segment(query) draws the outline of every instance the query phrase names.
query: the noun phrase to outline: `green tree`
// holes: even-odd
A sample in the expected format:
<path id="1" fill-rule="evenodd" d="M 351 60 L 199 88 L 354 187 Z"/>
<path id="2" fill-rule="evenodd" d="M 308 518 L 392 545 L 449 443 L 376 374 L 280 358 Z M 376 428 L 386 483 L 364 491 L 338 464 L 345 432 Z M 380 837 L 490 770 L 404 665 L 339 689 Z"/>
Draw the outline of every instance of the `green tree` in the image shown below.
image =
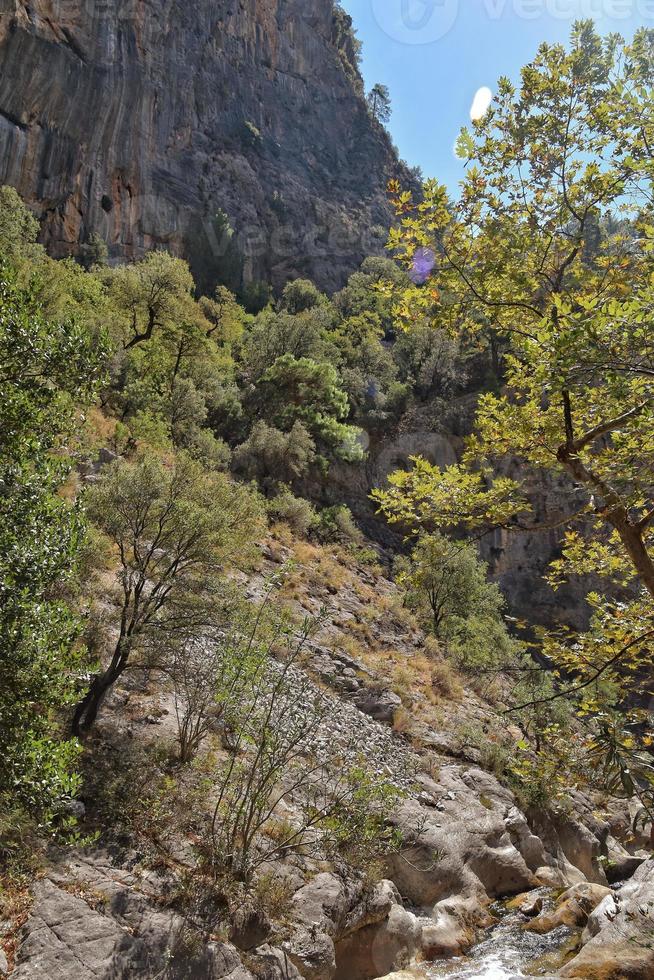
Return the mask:
<path id="1" fill-rule="evenodd" d="M 288 313 L 295 314 L 305 312 L 319 306 L 327 304 L 327 297 L 317 289 L 312 281 L 304 279 L 297 279 L 290 282 L 285 286 L 282 294 L 281 305 Z"/>
<path id="2" fill-rule="evenodd" d="M 14 262 L 27 255 L 36 241 L 39 229 L 39 225 L 36 218 L 23 202 L 14 188 L 5 185 L 0 187 L 0 255 L 7 260 Z"/>
<path id="3" fill-rule="evenodd" d="M 464 465 L 485 467 L 508 453 L 523 461 L 525 474 L 544 467 L 566 477 L 571 503 L 585 490 L 585 506 L 569 508 L 570 521 L 581 511 L 597 527 L 615 531 L 625 555 L 647 589 L 654 595 L 654 565 L 646 543 L 654 513 L 650 480 L 654 419 L 651 345 L 646 324 L 652 301 L 649 196 L 651 161 L 644 158 L 644 90 L 640 101 L 641 117 L 630 113 L 623 93 L 649 81 L 653 63 L 640 59 L 649 53 L 653 35 L 641 32 L 633 46 L 624 50 L 614 36 L 603 42 L 586 22 L 575 27 L 569 52 L 559 45 L 542 47 L 536 60 L 524 70 L 520 92 L 502 78 L 494 106 L 471 134 L 464 131 L 459 146 L 470 162 L 460 201 L 451 207 L 444 189 L 428 183 L 425 201 L 415 208 L 403 194 L 396 201 L 407 216 L 391 240 L 411 265 L 419 248 L 438 247 L 440 257 L 426 283 L 410 292 L 419 309 L 429 308 L 472 336 L 489 320 L 510 341 L 510 354 L 505 358 L 506 387 L 504 394 L 482 396 Z M 596 233 L 598 220 L 618 209 L 640 224 L 641 239 L 622 229 L 598 244 Z M 526 494 L 521 486 L 506 480 L 504 489 L 527 509 Z M 488 500 L 490 518 L 496 510 L 491 496 L 481 497 L 479 508 Z M 624 118 L 617 146 L 617 117 Z M 407 293 L 400 304 L 406 313 Z"/>
<path id="4" fill-rule="evenodd" d="M 66 586 L 77 565 L 84 526 L 79 510 L 59 495 L 70 468 L 68 444 L 76 421 L 76 404 L 90 400 L 100 380 L 104 352 L 74 320 L 47 321 L 29 294 L 17 288 L 6 268 L 0 271 L 0 660 L 0 737 L 4 762 L 0 769 L 0 798 L 10 797 L 47 822 L 54 818 L 63 799 L 75 789 L 75 743 L 58 738 L 57 717 L 63 706 L 73 698 L 72 674 L 79 624 L 66 598 Z"/>
<path id="5" fill-rule="evenodd" d="M 373 118 L 379 123 L 384 124 L 388 122 L 392 114 L 390 93 L 388 87 L 380 83 L 376 83 L 369 92 L 367 98 L 367 103 L 369 111 Z"/>
<path id="6" fill-rule="evenodd" d="M 207 336 L 212 337 L 218 344 L 232 346 L 240 341 L 249 318 L 242 306 L 238 303 L 235 296 L 224 286 L 218 285 L 212 297 L 201 296 L 199 300 L 199 306 L 208 323 Z"/>
<path id="7" fill-rule="evenodd" d="M 105 271 L 110 295 L 115 308 L 121 314 L 118 326 L 126 350 L 151 339 L 155 333 L 173 328 L 186 316 L 193 316 L 192 294 L 195 286 L 187 264 L 163 251 L 150 252 L 142 261 Z"/>
<path id="8" fill-rule="evenodd" d="M 421 536 L 408 559 L 400 559 L 397 564 L 398 581 L 406 590 L 409 605 L 427 614 L 434 635 L 444 640 L 455 635 L 462 622 L 471 616 L 498 619 L 504 602 L 498 586 L 487 581 L 487 565 L 479 560 L 474 545 L 449 539 L 438 533 Z"/>
<path id="9" fill-rule="evenodd" d="M 389 241 L 408 270 L 415 271 L 416 285 L 397 298 L 396 315 L 407 327 L 427 313 L 470 343 L 489 329 L 505 340 L 502 392 L 483 395 L 461 464 L 441 472 L 419 459 L 410 473 L 396 474 L 377 498 L 388 518 L 417 527 L 498 524 L 508 527 L 538 527 L 530 518 L 530 488 L 546 476 L 557 480 L 567 501 L 550 524 L 565 531 L 564 554 L 554 577 L 591 572 L 632 588 L 633 602 L 619 603 L 607 598 L 593 604 L 593 628 L 570 647 L 563 636 L 548 642 L 548 653 L 577 679 L 563 688 L 588 713 L 623 705 L 629 688 L 639 691 L 643 672 L 651 672 L 654 604 L 654 501 L 651 475 L 654 462 L 654 352 L 649 325 L 654 305 L 652 193 L 654 123 L 649 109 L 654 79 L 654 33 L 642 30 L 628 46 L 616 35 L 601 39 L 588 21 L 574 25 L 570 47 L 542 45 L 535 60 L 523 70 L 520 88 L 501 78 L 492 108 L 471 132 L 464 129 L 458 147 L 468 166 L 459 201 L 450 202 L 446 190 L 429 181 L 420 204 L 396 187 L 395 203 L 402 220 Z M 516 477 L 497 476 L 501 459 L 511 456 Z"/>
<path id="10" fill-rule="evenodd" d="M 289 354 L 278 358 L 262 377 L 257 393 L 257 398 L 265 415 L 282 431 L 290 431 L 296 422 L 300 422 L 317 442 L 341 458 L 354 460 L 363 458 L 363 450 L 358 440 L 359 430 L 340 421 L 348 415 L 349 409 L 347 396 L 340 386 L 336 369 L 330 364 L 318 363 L 308 358 L 297 358 Z"/>
<path id="11" fill-rule="evenodd" d="M 240 353 L 243 375 L 256 384 L 265 372 L 280 356 L 289 355 L 299 359 L 305 357 L 320 361 L 332 361 L 335 353 L 326 338 L 326 332 L 332 324 L 329 306 L 312 307 L 296 314 L 268 309 L 259 314 L 245 336 Z"/>
<path id="12" fill-rule="evenodd" d="M 409 276 L 399 265 L 388 258 L 374 256 L 366 258 L 359 269 L 351 275 L 345 287 L 333 297 L 333 305 L 336 312 L 344 319 L 358 316 L 362 314 L 373 314 L 379 318 L 379 324 L 384 335 L 392 335 L 395 327 L 393 306 L 395 293 L 410 284 Z"/>
<path id="13" fill-rule="evenodd" d="M 427 321 L 422 324 L 417 324 L 409 331 L 402 331 L 393 346 L 392 355 L 398 367 L 400 380 L 409 385 L 417 398 L 432 401 L 436 398 L 447 398 L 458 392 L 467 380 L 467 371 L 459 355 L 459 346 L 455 338 L 446 331 Z"/>
<path id="14" fill-rule="evenodd" d="M 169 467 L 153 455 L 144 455 L 135 462 L 118 461 L 109 469 L 99 484 L 89 492 L 87 500 L 89 516 L 110 541 L 117 559 L 116 637 L 108 665 L 98 672 L 74 713 L 73 730 L 77 735 L 88 731 L 95 721 L 105 695 L 154 636 L 188 630 L 193 621 L 202 629 L 212 622 L 212 590 L 228 561 L 246 562 L 257 533 L 262 527 L 262 508 L 256 496 L 246 488 L 240 487 L 221 474 L 207 471 L 182 453 Z"/>
<path id="15" fill-rule="evenodd" d="M 342 383 L 355 410 L 360 412 L 383 409 L 387 392 L 394 382 L 397 372 L 391 353 L 382 343 L 383 331 L 377 314 L 366 312 L 343 320 L 330 334 L 337 352 L 336 362 Z"/>

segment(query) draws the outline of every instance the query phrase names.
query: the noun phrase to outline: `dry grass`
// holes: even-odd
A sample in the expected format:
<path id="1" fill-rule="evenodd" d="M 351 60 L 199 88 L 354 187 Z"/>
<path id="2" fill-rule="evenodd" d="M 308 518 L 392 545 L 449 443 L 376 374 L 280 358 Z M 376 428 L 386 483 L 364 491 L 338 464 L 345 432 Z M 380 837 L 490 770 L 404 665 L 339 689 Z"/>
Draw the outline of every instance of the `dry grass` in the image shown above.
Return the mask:
<path id="1" fill-rule="evenodd" d="M 9 923 L 9 928 L 5 934 L 0 940 L 0 947 L 6 955 L 10 974 L 14 968 L 16 953 L 20 944 L 20 938 L 22 929 L 28 919 L 33 899 L 26 880 L 15 880 L 8 876 L 0 879 L 0 917 Z"/>
<path id="2" fill-rule="evenodd" d="M 464 690 L 459 676 L 455 669 L 446 661 L 441 661 L 433 664 L 431 668 L 431 686 L 432 690 L 437 697 L 452 701 L 459 701 L 463 695 Z"/>
<path id="3" fill-rule="evenodd" d="M 292 557 L 296 564 L 285 582 L 284 590 L 296 599 L 302 591 L 310 591 L 311 589 L 326 590 L 333 594 L 350 584 L 351 577 L 346 567 L 339 562 L 332 549 L 328 551 L 324 548 L 299 540 L 294 540 L 292 544 Z"/>
<path id="4" fill-rule="evenodd" d="M 405 707 L 401 706 L 394 712 L 392 727 L 395 732 L 399 734 L 404 734 L 410 729 L 412 717 Z"/>
<path id="5" fill-rule="evenodd" d="M 281 876 L 273 871 L 269 871 L 259 876 L 254 884 L 253 895 L 255 902 L 255 907 L 261 909 L 276 923 L 283 922 L 290 912 L 293 894 L 295 889 L 291 879 Z"/>

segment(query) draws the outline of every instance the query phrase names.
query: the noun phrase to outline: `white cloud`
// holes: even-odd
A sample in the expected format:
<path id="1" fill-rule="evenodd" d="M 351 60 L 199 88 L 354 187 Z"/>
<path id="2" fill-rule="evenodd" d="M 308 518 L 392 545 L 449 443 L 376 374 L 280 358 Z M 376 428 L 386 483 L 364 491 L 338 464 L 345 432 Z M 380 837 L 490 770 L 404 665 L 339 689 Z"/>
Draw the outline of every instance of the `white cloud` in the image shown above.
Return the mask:
<path id="1" fill-rule="evenodd" d="M 476 93 L 473 100 L 470 111 L 470 117 L 472 121 L 477 121 L 483 118 L 490 106 L 493 96 L 489 87 L 481 87 Z"/>

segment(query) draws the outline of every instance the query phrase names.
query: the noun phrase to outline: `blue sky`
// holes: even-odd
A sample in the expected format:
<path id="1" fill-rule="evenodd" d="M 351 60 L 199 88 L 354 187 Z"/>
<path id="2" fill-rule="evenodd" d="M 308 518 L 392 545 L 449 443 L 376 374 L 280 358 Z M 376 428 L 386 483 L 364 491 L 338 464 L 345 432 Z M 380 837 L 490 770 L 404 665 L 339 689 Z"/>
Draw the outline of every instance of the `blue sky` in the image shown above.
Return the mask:
<path id="1" fill-rule="evenodd" d="M 531 59 L 541 41 L 566 41 L 575 18 L 592 16 L 602 34 L 616 31 L 629 38 L 638 26 L 654 27 L 654 0 L 341 0 L 353 19 L 363 46 L 363 72 L 368 87 L 379 81 L 390 87 L 394 111 L 389 127 L 402 155 L 411 165 L 420 164 L 426 176 L 434 176 L 454 189 L 462 173 L 461 164 L 454 158 L 453 147 L 460 128 L 469 121 L 469 112 L 476 90 L 485 85 L 494 91 L 497 78 L 504 74 L 517 80 L 521 66 Z"/>

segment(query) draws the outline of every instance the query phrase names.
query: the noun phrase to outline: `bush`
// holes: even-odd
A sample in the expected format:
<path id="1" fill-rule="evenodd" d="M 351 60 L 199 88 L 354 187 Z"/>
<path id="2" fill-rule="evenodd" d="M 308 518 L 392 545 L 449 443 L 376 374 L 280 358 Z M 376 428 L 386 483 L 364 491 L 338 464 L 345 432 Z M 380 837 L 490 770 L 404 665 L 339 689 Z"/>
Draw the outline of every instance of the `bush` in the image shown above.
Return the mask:
<path id="1" fill-rule="evenodd" d="M 128 429 L 133 439 L 155 449 L 172 449 L 172 443 L 169 424 L 166 419 L 149 409 L 145 409 L 138 412 L 130 419 Z"/>
<path id="2" fill-rule="evenodd" d="M 288 486 L 283 486 L 278 494 L 268 505 L 268 513 L 274 519 L 287 524 L 297 536 L 305 536 L 315 524 L 318 518 L 315 510 L 309 501 L 303 498 L 294 496 Z"/>
<path id="3" fill-rule="evenodd" d="M 306 619 L 299 630 L 289 620 L 274 613 L 270 622 L 259 628 L 267 608 L 264 604 L 246 641 L 249 656 L 253 654 L 250 688 L 230 704 L 224 718 L 233 735 L 232 754 L 221 770 L 211 826 L 210 859 L 213 871 L 249 885 L 260 868 L 299 849 L 316 858 L 364 856 L 366 860 L 399 847 L 400 836 L 388 827 L 388 817 L 399 797 L 396 788 L 358 765 L 346 765 L 344 747 L 328 742 L 318 749 L 319 736 L 335 707 L 298 667 L 304 646 L 319 626 L 318 621 Z M 278 805 L 295 810 L 294 821 L 282 820 L 271 826 Z"/>
<path id="4" fill-rule="evenodd" d="M 283 291 L 281 304 L 284 309 L 291 314 L 298 314 L 315 308 L 328 302 L 326 296 L 318 290 L 311 280 L 297 279 L 286 285 Z"/>
<path id="5" fill-rule="evenodd" d="M 262 311 L 271 302 L 271 288 L 269 284 L 261 281 L 252 281 L 244 286 L 240 292 L 240 299 L 246 311 L 251 314 L 256 314 Z"/>
<path id="6" fill-rule="evenodd" d="M 251 479 L 257 479 L 265 485 L 275 483 L 289 483 L 305 474 L 315 457 L 315 444 L 308 431 L 301 422 L 296 422 L 288 433 L 268 425 L 265 421 L 260 421 L 255 424 L 246 441 L 235 449 L 233 459 L 234 470 Z"/>
<path id="7" fill-rule="evenodd" d="M 198 429 L 190 434 L 187 450 L 190 456 L 197 460 L 207 469 L 217 471 L 223 471 L 228 469 L 231 457 L 231 450 L 225 441 L 217 437 L 209 429 Z"/>
<path id="8" fill-rule="evenodd" d="M 349 508 L 344 505 L 336 505 L 322 510 L 319 514 L 314 530 L 315 537 L 322 543 L 359 544 L 364 537 L 356 524 Z"/>

